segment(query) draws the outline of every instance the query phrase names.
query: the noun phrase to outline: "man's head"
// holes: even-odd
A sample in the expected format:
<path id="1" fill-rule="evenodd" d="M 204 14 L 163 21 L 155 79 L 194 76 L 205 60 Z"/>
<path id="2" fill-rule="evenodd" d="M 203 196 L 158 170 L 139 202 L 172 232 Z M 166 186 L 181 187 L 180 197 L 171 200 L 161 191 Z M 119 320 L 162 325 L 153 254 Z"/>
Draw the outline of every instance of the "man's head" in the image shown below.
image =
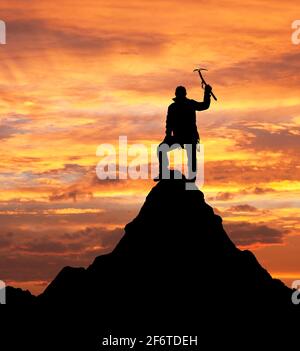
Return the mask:
<path id="1" fill-rule="evenodd" d="M 187 94 L 186 89 L 186 88 L 182 86 L 178 86 L 175 91 L 175 94 L 176 98 L 185 98 Z"/>

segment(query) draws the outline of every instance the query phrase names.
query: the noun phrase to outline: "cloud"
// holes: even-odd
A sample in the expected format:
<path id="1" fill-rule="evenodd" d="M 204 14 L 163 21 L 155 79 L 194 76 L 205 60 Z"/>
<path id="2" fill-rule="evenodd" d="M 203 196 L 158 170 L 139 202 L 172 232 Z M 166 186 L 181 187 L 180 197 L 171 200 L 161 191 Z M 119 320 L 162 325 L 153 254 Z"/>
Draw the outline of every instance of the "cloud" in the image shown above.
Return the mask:
<path id="1" fill-rule="evenodd" d="M 26 239 L 23 238 L 24 234 L 18 237 L 19 239 L 12 242 L 10 247 L 7 246 L 8 242 L 0 241 L 0 249 L 2 242 L 7 251 L 1 250 L 0 263 L 1 279 L 16 281 L 52 280 L 65 265 L 78 266 L 88 266 L 96 256 L 111 251 L 123 234 L 123 228 L 118 227 L 113 229 L 99 227 L 88 227 L 82 230 L 60 234 L 53 237 L 48 236 L 44 237 L 31 238 L 25 233 Z"/>
<path id="2" fill-rule="evenodd" d="M 104 193 L 117 192 L 121 192 L 125 189 L 135 192 L 139 190 L 145 190 L 145 186 L 149 184 L 149 179 L 136 181 L 129 179 L 107 179 L 101 180 L 97 177 L 96 172 L 96 167 L 87 167 L 86 172 L 83 176 L 74 182 L 69 185 L 65 186 L 61 186 L 59 189 L 54 191 L 49 197 L 49 201 L 61 201 L 72 200 L 75 202 L 79 200 L 89 200 L 93 199 L 95 192 L 99 192 L 103 191 Z"/>
<path id="3" fill-rule="evenodd" d="M 278 80 L 288 80 L 290 84 L 299 86 L 299 81 L 295 78 L 300 69 L 300 53 L 291 51 L 291 52 L 274 55 L 267 57 L 257 57 L 250 59 L 243 60 L 222 68 L 214 70 L 211 74 L 212 79 L 218 82 L 218 84 L 225 86 L 230 85 L 234 82 L 241 84 L 252 82 L 256 84 L 259 82 L 268 83 L 273 85 Z"/>
<path id="4" fill-rule="evenodd" d="M 79 171 L 81 176 L 77 180 L 66 186 L 62 186 L 57 190 L 49 196 L 49 201 L 73 200 L 75 203 L 79 198 L 84 199 L 93 199 L 93 193 L 95 182 L 96 175 L 95 168 L 90 166 L 84 167 L 77 165 L 69 165 L 60 170 L 52 170 L 49 172 L 56 174 L 61 172 L 65 172 L 73 174 L 74 171 L 77 172 Z"/>
<path id="5" fill-rule="evenodd" d="M 123 228 L 119 227 L 112 229 L 108 229 L 102 226 L 94 227 L 87 227 L 84 229 L 72 232 L 68 232 L 52 236 L 46 235 L 38 237 L 29 237 L 31 236 L 23 232 L 23 239 L 12 241 L 8 234 L 4 239 L 3 236 L 0 242 L 7 246 L 13 244 L 13 250 L 16 254 L 22 252 L 26 254 L 68 255 L 77 253 L 83 256 L 85 252 L 94 251 L 94 255 L 111 250 L 123 234 Z"/>
<path id="6" fill-rule="evenodd" d="M 160 51 L 169 40 L 164 34 L 156 32 L 128 31 L 124 28 L 117 30 L 119 31 L 100 29 L 96 30 L 83 24 L 79 21 L 77 24 L 73 23 L 65 24 L 53 21 L 46 21 L 42 19 L 31 18 L 23 19 L 10 20 L 7 24 L 9 28 L 9 38 L 10 48 L 20 51 L 25 49 L 38 50 L 47 50 L 47 48 L 68 50 L 74 53 L 89 54 L 107 54 L 111 52 L 153 55 L 155 52 Z"/>
<path id="7" fill-rule="evenodd" d="M 107 229 L 103 227 L 88 227 L 83 230 L 78 231 L 70 233 L 66 233 L 61 237 L 64 239 L 74 241 L 80 240 L 80 242 L 84 242 L 86 246 L 86 244 L 91 245 L 91 244 L 101 246 L 101 250 L 110 250 L 117 242 L 121 237 L 123 233 L 123 228 L 116 228 L 112 230 Z"/>
<path id="8" fill-rule="evenodd" d="M 283 242 L 284 235 L 289 232 L 286 230 L 281 230 L 275 229 L 263 223 L 258 224 L 254 223 L 240 222 L 226 222 L 224 226 L 226 227 L 227 232 L 236 245 L 241 246 L 249 246 L 257 244 L 279 244 Z"/>
<path id="9" fill-rule="evenodd" d="M 256 187 L 252 188 L 243 189 L 240 194 L 249 194 L 262 195 L 267 193 L 271 193 L 275 192 L 275 190 L 271 188 L 267 187 Z"/>
<path id="10" fill-rule="evenodd" d="M 39 175 L 51 177 L 52 176 L 57 176 L 70 175 L 70 174 L 74 175 L 74 174 L 78 175 L 82 175 L 86 173 L 90 168 L 90 167 L 81 166 L 81 165 L 73 163 L 67 163 L 61 168 L 54 168 L 46 171 L 38 172 L 37 171 L 36 175 L 41 176 Z"/>
<path id="11" fill-rule="evenodd" d="M 258 195 L 262 195 L 276 192 L 276 190 L 272 188 L 266 187 L 261 187 L 255 186 L 253 187 L 249 187 L 235 191 L 227 192 L 219 192 L 214 196 L 209 196 L 208 199 L 210 201 L 229 201 L 235 198 L 246 195 L 253 195 L 251 194 Z"/>
<path id="12" fill-rule="evenodd" d="M 247 204 L 243 204 L 239 205 L 232 206 L 227 210 L 230 212 L 256 212 L 259 210 L 255 207 Z"/>
<path id="13" fill-rule="evenodd" d="M 86 191 L 78 189 L 69 189 L 71 190 L 62 191 L 58 191 L 54 194 L 49 196 L 49 200 L 52 201 L 57 201 L 68 200 L 70 199 L 76 202 L 78 198 L 91 198 L 93 197 L 93 193 L 90 191 Z"/>
<path id="14" fill-rule="evenodd" d="M 27 132 L 25 128 L 26 124 L 30 123 L 30 119 L 24 116 L 20 115 L 17 115 L 11 114 L 9 115 L 1 118 L 0 125 L 0 140 L 7 139 L 14 136 L 18 134 L 23 134 Z"/>
<path id="15" fill-rule="evenodd" d="M 274 131 L 245 124 L 239 123 L 239 125 L 233 125 L 229 128 L 241 130 L 247 137 L 242 141 L 237 141 L 237 146 L 243 149 L 249 149 L 259 151 L 270 151 L 293 152 L 300 148 L 300 127 L 297 125 L 285 126 L 281 124 L 274 125 L 280 130 Z"/>
<path id="16" fill-rule="evenodd" d="M 233 199 L 235 195 L 233 193 L 229 192 L 220 192 L 214 197 L 210 197 L 209 200 L 225 201 Z"/>
<path id="17" fill-rule="evenodd" d="M 300 176 L 300 169 L 296 167 L 295 168 L 296 156 L 295 154 L 295 159 L 286 157 L 286 160 L 280 157 L 272 161 L 272 163 L 268 162 L 268 159 L 264 156 L 255 160 L 255 162 L 248 161 L 247 159 L 243 160 L 207 161 L 205 164 L 205 181 L 206 185 L 224 186 L 230 184 L 237 184 L 241 187 L 248 187 L 251 183 L 251 188 L 255 188 L 255 185 L 261 184 L 266 184 L 269 182 L 292 181 L 298 181 Z M 261 188 L 266 188 L 262 185 L 261 185 Z"/>
<path id="18" fill-rule="evenodd" d="M 26 243 L 21 246 L 17 246 L 14 250 L 21 251 L 43 254 L 48 253 L 46 254 L 59 253 L 63 253 L 67 251 L 67 246 L 64 244 L 58 241 L 54 241 L 50 239 L 43 238 L 41 239 L 37 239 L 33 241 L 29 242 Z"/>

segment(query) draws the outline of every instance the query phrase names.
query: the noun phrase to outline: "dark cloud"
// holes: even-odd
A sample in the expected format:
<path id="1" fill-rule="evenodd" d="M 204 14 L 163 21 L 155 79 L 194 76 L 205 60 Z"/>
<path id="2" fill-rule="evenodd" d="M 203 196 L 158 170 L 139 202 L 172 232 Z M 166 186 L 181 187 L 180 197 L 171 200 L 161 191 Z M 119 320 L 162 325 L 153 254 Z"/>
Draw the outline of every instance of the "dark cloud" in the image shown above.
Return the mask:
<path id="1" fill-rule="evenodd" d="M 14 48 L 19 51 L 26 50 L 46 50 L 49 46 L 53 49 L 63 49 L 85 54 L 106 53 L 112 51 L 120 53 L 124 52 L 134 54 L 152 54 L 162 49 L 168 40 L 163 34 L 143 32 L 126 32 L 126 28 L 119 32 L 109 32 L 102 30 L 95 31 L 87 27 L 83 27 L 79 21 L 77 25 L 69 26 L 63 26 L 56 22 L 50 23 L 40 19 L 28 18 L 9 21 L 6 26 L 9 28 L 9 39 L 10 49 Z"/>
<path id="2" fill-rule="evenodd" d="M 249 195 L 253 194 L 258 195 L 263 195 L 269 193 L 273 193 L 277 191 L 273 189 L 266 187 L 259 187 L 256 186 L 252 187 L 248 187 L 237 191 L 229 192 L 220 192 L 216 194 L 218 195 L 213 196 L 209 196 L 208 199 L 210 201 L 228 201 L 238 197 L 242 195 Z"/>
<path id="3" fill-rule="evenodd" d="M 247 125 L 245 124 L 239 123 L 239 125 L 231 125 L 230 128 L 233 129 L 237 129 L 242 131 L 246 137 L 241 141 L 237 141 L 237 146 L 243 149 L 250 149 L 258 151 L 279 151 L 286 152 L 288 151 L 293 152 L 296 150 L 300 149 L 300 126 L 290 126 L 288 127 L 280 125 L 276 125 L 281 129 L 277 131 L 272 131 L 265 129 Z"/>
<path id="4" fill-rule="evenodd" d="M 0 124 L 0 140 L 3 139 L 7 139 L 13 136 L 18 134 L 22 134 L 26 133 L 26 131 L 25 127 L 30 121 L 30 119 L 25 117 L 26 116 L 18 115 L 12 115 L 14 114 L 3 117 L 1 117 Z"/>
<path id="5" fill-rule="evenodd" d="M 41 239 L 37 239 L 26 243 L 20 246 L 17 246 L 15 249 L 19 251 L 23 251 L 27 252 L 44 254 L 46 253 L 50 254 L 55 253 L 62 253 L 67 251 L 67 247 L 65 244 L 58 241 L 54 241 L 50 239 L 43 238 Z"/>
<path id="6" fill-rule="evenodd" d="M 55 239 L 45 236 L 43 237 L 26 240 L 22 243 L 14 242 L 14 252 L 24 252 L 34 254 L 63 254 L 68 255 L 71 253 L 76 253 L 81 254 L 86 251 L 87 251 L 94 247 L 101 247 L 97 249 L 104 253 L 104 251 L 111 250 L 116 243 L 120 238 L 123 232 L 123 228 L 115 228 L 114 230 L 110 230 L 103 227 L 87 227 L 86 229 L 70 233 L 67 233 L 55 236 Z"/>
<path id="7" fill-rule="evenodd" d="M 111 251 L 120 239 L 123 234 L 123 228 L 117 228 L 110 230 L 103 227 L 88 227 L 83 230 L 57 235 L 55 238 L 49 237 L 27 239 L 22 242 L 15 242 L 11 244 L 11 248 L 1 252 L 0 259 L 0 263 L 1 279 L 19 281 L 52 280 L 64 266 L 69 265 L 77 267 L 80 266 L 88 266 L 95 257 Z M 3 240 L 3 244 L 7 245 L 8 241 Z M 8 233 L 7 238 L 12 235 Z"/>
<path id="8" fill-rule="evenodd" d="M 85 192 L 87 191 L 82 191 L 78 189 L 73 189 L 75 190 L 66 191 L 62 191 L 64 192 L 59 191 L 54 194 L 49 196 L 49 200 L 52 201 L 70 200 L 70 199 L 76 202 L 79 197 L 82 198 L 87 198 L 85 197 L 91 198 L 93 197 L 93 193 L 91 191 Z"/>
<path id="9" fill-rule="evenodd" d="M 62 237 L 63 240 L 71 241 L 73 243 L 77 241 L 81 242 L 85 246 L 90 246 L 91 244 L 96 245 L 101 245 L 105 249 L 111 249 L 115 245 L 122 235 L 123 231 L 123 228 L 116 228 L 112 230 L 107 229 L 102 227 L 87 227 L 86 229 L 75 232 L 69 233 L 65 233 Z"/>
<path id="10" fill-rule="evenodd" d="M 256 212 L 259 210 L 255 207 L 247 204 L 240 204 L 242 205 L 237 205 L 233 206 L 228 209 L 229 212 Z"/>
<path id="11" fill-rule="evenodd" d="M 227 232 L 236 245 L 243 246 L 248 246 L 256 244 L 278 244 L 283 242 L 284 235 L 287 234 L 287 230 L 281 230 L 275 229 L 263 223 L 259 224 L 243 222 L 234 223 L 226 222 L 224 226 L 226 227 Z"/>
<path id="12" fill-rule="evenodd" d="M 212 200 L 225 201 L 233 199 L 235 195 L 233 193 L 227 192 L 220 192 L 214 197 L 210 197 L 209 200 Z"/>
<path id="13" fill-rule="evenodd" d="M 242 194 L 249 194 L 262 195 L 267 193 L 271 193 L 275 192 L 275 190 L 271 188 L 257 187 L 253 187 L 255 188 L 248 188 L 241 191 Z"/>
<path id="14" fill-rule="evenodd" d="M 78 190 L 69 190 L 71 191 L 61 192 L 60 191 L 54 194 L 49 196 L 49 200 L 51 201 L 55 201 L 68 200 L 70 199 L 74 201 L 75 202 L 77 201 L 78 197 L 87 197 L 92 198 L 93 195 L 92 192 L 86 192 Z"/>
<path id="15" fill-rule="evenodd" d="M 230 85 L 234 82 L 243 83 L 248 83 L 252 82 L 255 83 L 264 81 L 264 83 L 269 82 L 273 85 L 276 80 L 288 79 L 291 85 L 299 85 L 299 81 L 297 78 L 300 67 L 300 52 L 292 52 L 279 55 L 274 55 L 266 59 L 262 58 L 256 58 L 244 60 L 224 68 L 214 70 L 209 73 L 213 81 L 217 81 L 220 85 L 226 86 Z"/>

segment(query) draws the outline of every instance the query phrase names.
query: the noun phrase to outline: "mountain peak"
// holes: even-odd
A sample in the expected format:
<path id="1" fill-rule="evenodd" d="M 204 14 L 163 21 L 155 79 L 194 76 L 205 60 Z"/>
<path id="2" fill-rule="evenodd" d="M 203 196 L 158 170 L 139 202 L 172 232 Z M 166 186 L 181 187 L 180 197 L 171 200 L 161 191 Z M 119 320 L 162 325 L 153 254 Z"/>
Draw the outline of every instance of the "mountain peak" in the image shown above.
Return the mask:
<path id="1" fill-rule="evenodd" d="M 153 187 L 136 218 L 125 226 L 125 233 L 111 253 L 97 257 L 87 269 L 67 267 L 63 269 L 42 294 L 34 300 L 38 303 L 78 304 L 80 300 L 91 305 L 101 307 L 101 312 L 105 314 L 103 301 L 107 301 L 109 306 L 119 311 L 130 307 L 131 311 L 138 311 L 145 298 L 156 312 L 161 308 L 171 311 L 176 300 L 176 310 L 184 313 L 191 310 L 186 307 L 191 306 L 194 314 L 203 313 L 207 307 L 213 309 L 216 301 L 220 299 L 220 288 L 224 307 L 230 311 L 240 306 L 248 309 L 257 308 L 285 310 L 291 308 L 291 290 L 278 280 L 273 279 L 270 275 L 258 262 L 252 252 L 239 250 L 229 238 L 222 225 L 222 220 L 205 201 L 203 193 L 193 184 L 195 190 L 186 190 L 186 179 L 161 180 Z M 11 292 L 11 301 L 8 295 L 8 301 L 15 302 Z"/>

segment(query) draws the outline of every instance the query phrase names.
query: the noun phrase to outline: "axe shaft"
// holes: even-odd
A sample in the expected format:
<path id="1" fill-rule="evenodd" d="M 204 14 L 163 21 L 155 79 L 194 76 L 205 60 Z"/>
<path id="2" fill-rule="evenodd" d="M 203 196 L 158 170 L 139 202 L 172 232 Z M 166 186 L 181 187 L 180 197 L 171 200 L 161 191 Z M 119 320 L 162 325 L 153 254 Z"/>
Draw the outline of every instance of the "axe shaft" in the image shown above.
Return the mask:
<path id="1" fill-rule="evenodd" d="M 207 84 L 200 70 L 198 70 L 199 75 L 201 80 L 204 85 L 208 85 Z M 217 101 L 217 98 L 211 90 L 211 94 L 215 101 Z"/>

